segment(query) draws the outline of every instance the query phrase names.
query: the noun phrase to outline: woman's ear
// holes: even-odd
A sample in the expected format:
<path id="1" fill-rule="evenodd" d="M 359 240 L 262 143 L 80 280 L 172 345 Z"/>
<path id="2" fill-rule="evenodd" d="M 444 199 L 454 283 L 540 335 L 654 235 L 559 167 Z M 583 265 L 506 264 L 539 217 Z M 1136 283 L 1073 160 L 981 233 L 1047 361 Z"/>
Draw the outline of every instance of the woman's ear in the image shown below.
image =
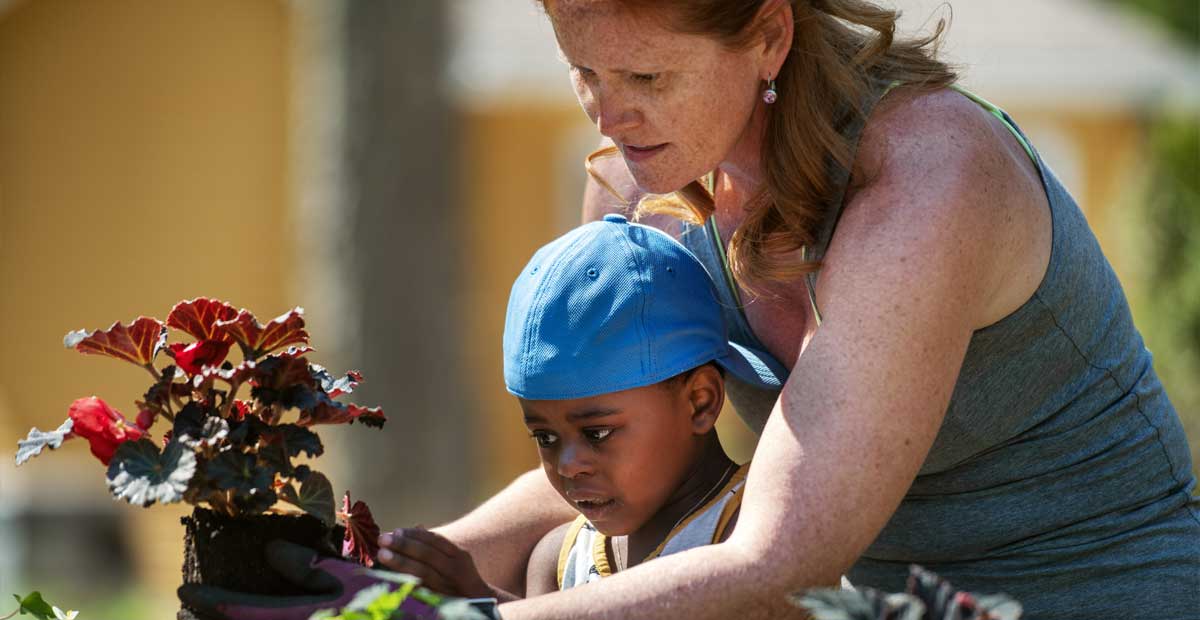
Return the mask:
<path id="1" fill-rule="evenodd" d="M 704 435 L 713 429 L 722 409 L 725 397 L 723 376 L 715 364 L 708 363 L 693 370 L 685 385 L 685 392 L 691 408 L 691 424 L 693 433 L 697 435 Z"/>
<path id="2" fill-rule="evenodd" d="M 794 34 L 794 14 L 790 0 L 766 0 L 760 9 L 757 19 L 762 38 L 762 44 L 760 62 L 763 74 L 759 77 L 765 81 L 778 76 L 782 66 L 792 46 Z"/>

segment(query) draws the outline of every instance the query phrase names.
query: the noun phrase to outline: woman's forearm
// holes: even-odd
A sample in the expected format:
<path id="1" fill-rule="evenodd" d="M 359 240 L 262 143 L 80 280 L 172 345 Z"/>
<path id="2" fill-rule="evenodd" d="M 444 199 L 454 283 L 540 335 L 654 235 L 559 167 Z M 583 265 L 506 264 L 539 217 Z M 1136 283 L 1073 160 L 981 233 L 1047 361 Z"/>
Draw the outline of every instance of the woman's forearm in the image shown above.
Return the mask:
<path id="1" fill-rule="evenodd" d="M 523 593 L 528 557 L 536 544 L 549 530 L 574 518 L 577 514 L 551 487 L 540 470 L 533 470 L 521 476 L 499 493 L 460 519 L 437 528 L 437 532 L 470 553 L 481 576 L 489 583 L 510 592 Z"/>
<path id="2" fill-rule="evenodd" d="M 500 612 L 505 620 L 548 620 L 566 618 L 585 620 L 674 620 L 678 619 L 735 618 L 742 620 L 803 618 L 804 614 L 786 599 L 792 592 L 780 576 L 773 576 L 755 556 L 727 542 L 693 549 L 662 557 L 598 581 L 564 591 L 501 605 Z"/>

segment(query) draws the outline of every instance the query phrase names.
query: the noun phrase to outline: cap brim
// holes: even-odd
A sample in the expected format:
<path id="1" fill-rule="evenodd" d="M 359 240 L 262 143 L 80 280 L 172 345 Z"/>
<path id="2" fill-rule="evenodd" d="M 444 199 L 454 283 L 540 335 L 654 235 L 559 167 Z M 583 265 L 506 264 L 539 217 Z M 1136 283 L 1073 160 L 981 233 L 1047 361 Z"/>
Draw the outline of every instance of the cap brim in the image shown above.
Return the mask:
<path id="1" fill-rule="evenodd" d="M 789 374 L 768 354 L 729 341 L 727 354 L 714 360 L 728 371 L 744 382 L 756 387 L 764 389 L 780 389 Z"/>

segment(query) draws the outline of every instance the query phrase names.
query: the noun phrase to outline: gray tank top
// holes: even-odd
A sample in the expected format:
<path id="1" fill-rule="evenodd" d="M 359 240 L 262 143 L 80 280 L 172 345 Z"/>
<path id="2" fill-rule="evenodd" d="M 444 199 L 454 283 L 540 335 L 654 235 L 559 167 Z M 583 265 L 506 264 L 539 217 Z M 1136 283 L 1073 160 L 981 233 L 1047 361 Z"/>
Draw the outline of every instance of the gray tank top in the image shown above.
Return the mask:
<path id="1" fill-rule="evenodd" d="M 1122 290 L 1078 206 L 1005 113 L 965 92 L 1005 121 L 1026 147 L 1038 167 L 1050 206 L 1053 228 L 1052 252 L 1046 274 L 1033 296 L 1010 316 L 973 334 L 946 415 L 931 449 L 908 493 L 879 536 L 847 574 L 853 583 L 891 591 L 903 590 L 910 562 L 920 564 L 948 578 L 956 587 L 980 593 L 1006 592 L 1022 602 L 1030 619 L 1160 618 L 1200 619 L 1200 499 L 1191 497 L 1195 484 L 1184 430 L 1152 366 L 1151 357 L 1134 325 Z M 703 226 L 684 225 L 680 240 L 700 258 L 718 286 L 733 341 L 765 352 L 743 313 L 712 221 Z M 726 390 L 737 412 L 755 432 L 761 432 L 779 392 L 760 390 L 728 377 Z M 819 259 L 833 234 L 842 206 L 838 196 L 810 255 Z M 834 168 L 832 172 L 844 185 L 848 172 Z M 858 137 L 861 122 L 847 134 Z"/>

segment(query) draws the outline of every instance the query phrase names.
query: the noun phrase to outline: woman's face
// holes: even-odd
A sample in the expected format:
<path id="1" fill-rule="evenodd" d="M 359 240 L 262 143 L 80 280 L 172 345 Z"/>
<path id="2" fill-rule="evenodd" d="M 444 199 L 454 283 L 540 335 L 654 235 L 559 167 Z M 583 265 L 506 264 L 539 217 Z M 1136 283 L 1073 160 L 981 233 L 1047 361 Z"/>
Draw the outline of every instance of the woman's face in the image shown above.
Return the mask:
<path id="1" fill-rule="evenodd" d="M 663 24 L 665 16 L 625 10 L 612 0 L 556 0 L 545 3 L 563 55 L 569 66 L 571 81 L 581 105 L 601 133 L 612 140 L 620 150 L 638 187 L 648 193 L 670 193 L 717 168 L 746 137 L 756 105 L 762 105 L 759 93 L 764 76 L 756 48 L 732 52 L 714 38 L 672 32 Z"/>

